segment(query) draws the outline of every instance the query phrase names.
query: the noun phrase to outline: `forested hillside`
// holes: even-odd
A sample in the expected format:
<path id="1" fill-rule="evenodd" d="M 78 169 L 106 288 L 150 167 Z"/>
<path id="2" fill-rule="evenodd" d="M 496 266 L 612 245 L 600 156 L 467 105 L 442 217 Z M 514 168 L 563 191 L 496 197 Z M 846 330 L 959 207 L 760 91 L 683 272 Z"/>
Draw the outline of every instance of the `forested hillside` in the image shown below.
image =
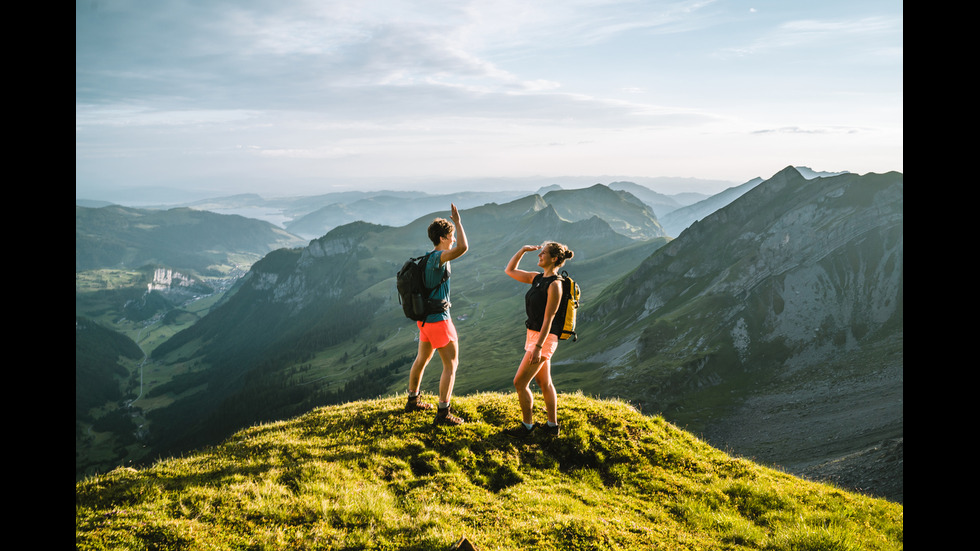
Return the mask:
<path id="1" fill-rule="evenodd" d="M 231 216 L 184 208 L 163 211 L 130 208 L 114 205 L 98 208 L 76 207 L 76 272 L 104 268 L 136 268 L 148 264 L 157 264 L 194 271 L 206 275 L 214 275 L 212 266 L 227 264 L 237 255 L 255 255 L 252 261 L 278 248 L 305 245 L 306 241 L 266 222 L 238 216 Z"/>

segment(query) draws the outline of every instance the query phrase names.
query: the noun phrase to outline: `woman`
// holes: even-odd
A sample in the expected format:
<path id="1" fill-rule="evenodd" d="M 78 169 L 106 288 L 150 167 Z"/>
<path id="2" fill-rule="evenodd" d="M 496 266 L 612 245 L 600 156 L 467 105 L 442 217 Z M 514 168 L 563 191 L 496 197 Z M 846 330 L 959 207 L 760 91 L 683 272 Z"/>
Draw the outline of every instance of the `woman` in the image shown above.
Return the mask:
<path id="1" fill-rule="evenodd" d="M 564 245 L 556 242 L 546 242 L 539 246 L 526 245 L 513 256 L 505 270 L 506 274 L 516 280 L 531 285 L 525 296 L 525 305 L 528 316 L 524 356 L 515 375 L 514 382 L 522 412 L 522 423 L 515 428 L 504 430 L 505 434 L 516 437 L 526 437 L 536 428 L 548 435 L 556 436 L 560 433 L 557 418 L 557 393 L 552 381 L 550 369 L 552 355 L 556 350 L 563 323 L 561 318 L 557 316 L 562 296 L 562 279 L 558 272 L 566 260 L 572 258 L 574 253 Z M 536 380 L 542 392 L 546 407 L 548 420 L 544 425 L 533 423 L 533 396 L 529 386 L 532 379 Z M 518 265 L 524 253 L 539 250 L 537 265 L 544 271 L 534 272 L 519 269 Z"/>

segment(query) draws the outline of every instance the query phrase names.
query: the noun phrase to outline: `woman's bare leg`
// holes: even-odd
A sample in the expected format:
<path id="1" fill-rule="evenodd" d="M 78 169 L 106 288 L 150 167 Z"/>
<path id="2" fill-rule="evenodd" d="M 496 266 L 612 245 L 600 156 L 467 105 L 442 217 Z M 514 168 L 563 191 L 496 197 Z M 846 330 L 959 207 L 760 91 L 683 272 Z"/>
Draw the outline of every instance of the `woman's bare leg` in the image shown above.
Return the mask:
<path id="1" fill-rule="evenodd" d="M 546 359 L 541 362 L 541 366 L 536 375 L 535 379 L 541 389 L 546 408 L 548 421 L 553 423 L 557 423 L 557 393 L 552 380 L 550 370 L 550 359 Z"/>
<path id="2" fill-rule="evenodd" d="M 522 421 L 530 425 L 533 421 L 533 395 L 529 387 L 531 381 L 535 376 L 543 363 L 532 364 L 531 361 L 532 352 L 526 352 L 523 358 L 513 381 L 519 401 L 522 412 Z"/>

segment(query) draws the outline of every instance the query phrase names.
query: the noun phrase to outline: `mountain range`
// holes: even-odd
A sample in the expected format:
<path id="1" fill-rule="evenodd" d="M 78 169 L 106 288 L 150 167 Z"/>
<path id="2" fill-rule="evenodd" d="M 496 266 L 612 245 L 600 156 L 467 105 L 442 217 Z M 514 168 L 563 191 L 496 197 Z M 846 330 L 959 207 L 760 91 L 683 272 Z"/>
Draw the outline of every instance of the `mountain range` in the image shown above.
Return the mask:
<path id="1" fill-rule="evenodd" d="M 440 194 L 400 190 L 334 192 L 313 196 L 266 199 L 254 194 L 246 194 L 202 200 L 180 205 L 192 209 L 254 217 L 273 222 L 292 233 L 307 239 L 314 239 L 341 225 L 358 221 L 362 221 L 391 226 L 403 226 L 422 216 L 444 209 L 446 204 L 454 204 L 463 209 L 476 207 L 491 203 L 507 203 L 530 194 L 525 191 L 508 190 L 490 191 L 465 191 Z M 641 200 L 637 204 L 650 210 L 654 217 L 691 204 L 709 197 L 698 193 L 686 193 L 674 195 L 662 194 L 631 182 L 615 182 L 606 188 L 621 191 L 628 191 Z M 537 194 L 543 196 L 551 192 L 572 192 L 555 183 L 538 189 Z M 612 217 L 610 223 L 618 223 L 620 217 Z M 92 202 L 87 202 L 87 206 L 97 206 Z M 160 209 L 164 207 L 146 207 Z"/>
<path id="2" fill-rule="evenodd" d="M 584 288 L 578 342 L 561 345 L 554 364 L 558 391 L 621 397 L 705 436 L 713 444 L 817 477 L 832 476 L 853 487 L 873 479 L 878 486 L 867 490 L 901 497 L 903 232 L 901 173 L 804 177 L 798 169 L 788 167 L 767 180 L 749 182 L 719 201 L 725 205 L 701 215 L 673 239 L 651 206 L 629 191 L 600 185 L 578 190 L 557 190 L 464 209 L 461 216 L 472 250 L 453 264 L 453 312 L 460 334 L 461 359 L 456 394 L 508 390 L 521 351 L 523 308 L 521 286 L 502 275 L 503 265 L 521 245 L 551 239 L 567 243 L 576 253 L 566 268 Z M 429 249 L 424 229 L 435 215 L 448 217 L 448 205 L 399 227 L 360 221 L 340 225 L 303 246 L 279 248 L 265 255 L 194 323 L 174 323 L 168 337 L 151 350 L 147 369 L 156 380 L 135 404 L 149 426 L 146 459 L 210 444 L 251 423 L 294 416 L 320 405 L 404 392 L 415 349 L 413 326 L 401 316 L 394 290 L 394 273 L 405 259 Z M 840 466 L 869 449 L 883 449 L 872 461 L 899 461 L 864 474 L 868 460 L 847 469 Z M 429 374 L 423 388 L 432 393 L 439 377 Z"/>
<path id="3" fill-rule="evenodd" d="M 269 223 L 240 216 L 224 216 L 211 212 L 183 207 L 164 210 L 139 209 L 113 205 L 95 208 L 76 205 L 76 272 L 106 268 L 131 268 L 151 264 L 158 264 L 205 273 L 211 272 L 214 265 L 227 264 L 235 254 L 247 256 L 243 261 L 249 264 L 267 253 L 279 248 L 301 246 L 306 241 Z"/>

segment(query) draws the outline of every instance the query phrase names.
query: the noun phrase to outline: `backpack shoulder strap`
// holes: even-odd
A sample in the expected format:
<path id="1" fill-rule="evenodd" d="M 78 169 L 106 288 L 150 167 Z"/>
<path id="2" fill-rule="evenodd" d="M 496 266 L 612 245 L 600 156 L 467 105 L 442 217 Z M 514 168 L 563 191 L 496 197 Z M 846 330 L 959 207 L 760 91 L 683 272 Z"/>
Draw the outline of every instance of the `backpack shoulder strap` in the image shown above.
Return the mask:
<path id="1" fill-rule="evenodd" d="M 449 279 L 450 275 L 447 267 L 443 267 L 443 273 L 440 282 L 434 287 L 427 287 L 425 284 L 425 271 L 427 263 L 430 257 L 431 256 L 438 251 L 433 250 L 425 254 L 421 257 L 421 261 L 419 265 L 422 273 L 422 286 L 425 290 L 427 295 L 431 294 L 437 287 Z"/>
<path id="2" fill-rule="evenodd" d="M 440 285 L 449 279 L 450 275 L 449 263 L 447 261 L 443 267 L 443 273 L 440 281 Z M 435 252 L 434 250 L 433 253 Z M 441 261 L 441 256 L 440 259 Z"/>
<path id="3" fill-rule="evenodd" d="M 564 270 L 560 273 L 563 281 L 563 286 L 566 288 L 570 288 L 575 285 L 573 278 L 570 277 L 567 271 Z"/>

